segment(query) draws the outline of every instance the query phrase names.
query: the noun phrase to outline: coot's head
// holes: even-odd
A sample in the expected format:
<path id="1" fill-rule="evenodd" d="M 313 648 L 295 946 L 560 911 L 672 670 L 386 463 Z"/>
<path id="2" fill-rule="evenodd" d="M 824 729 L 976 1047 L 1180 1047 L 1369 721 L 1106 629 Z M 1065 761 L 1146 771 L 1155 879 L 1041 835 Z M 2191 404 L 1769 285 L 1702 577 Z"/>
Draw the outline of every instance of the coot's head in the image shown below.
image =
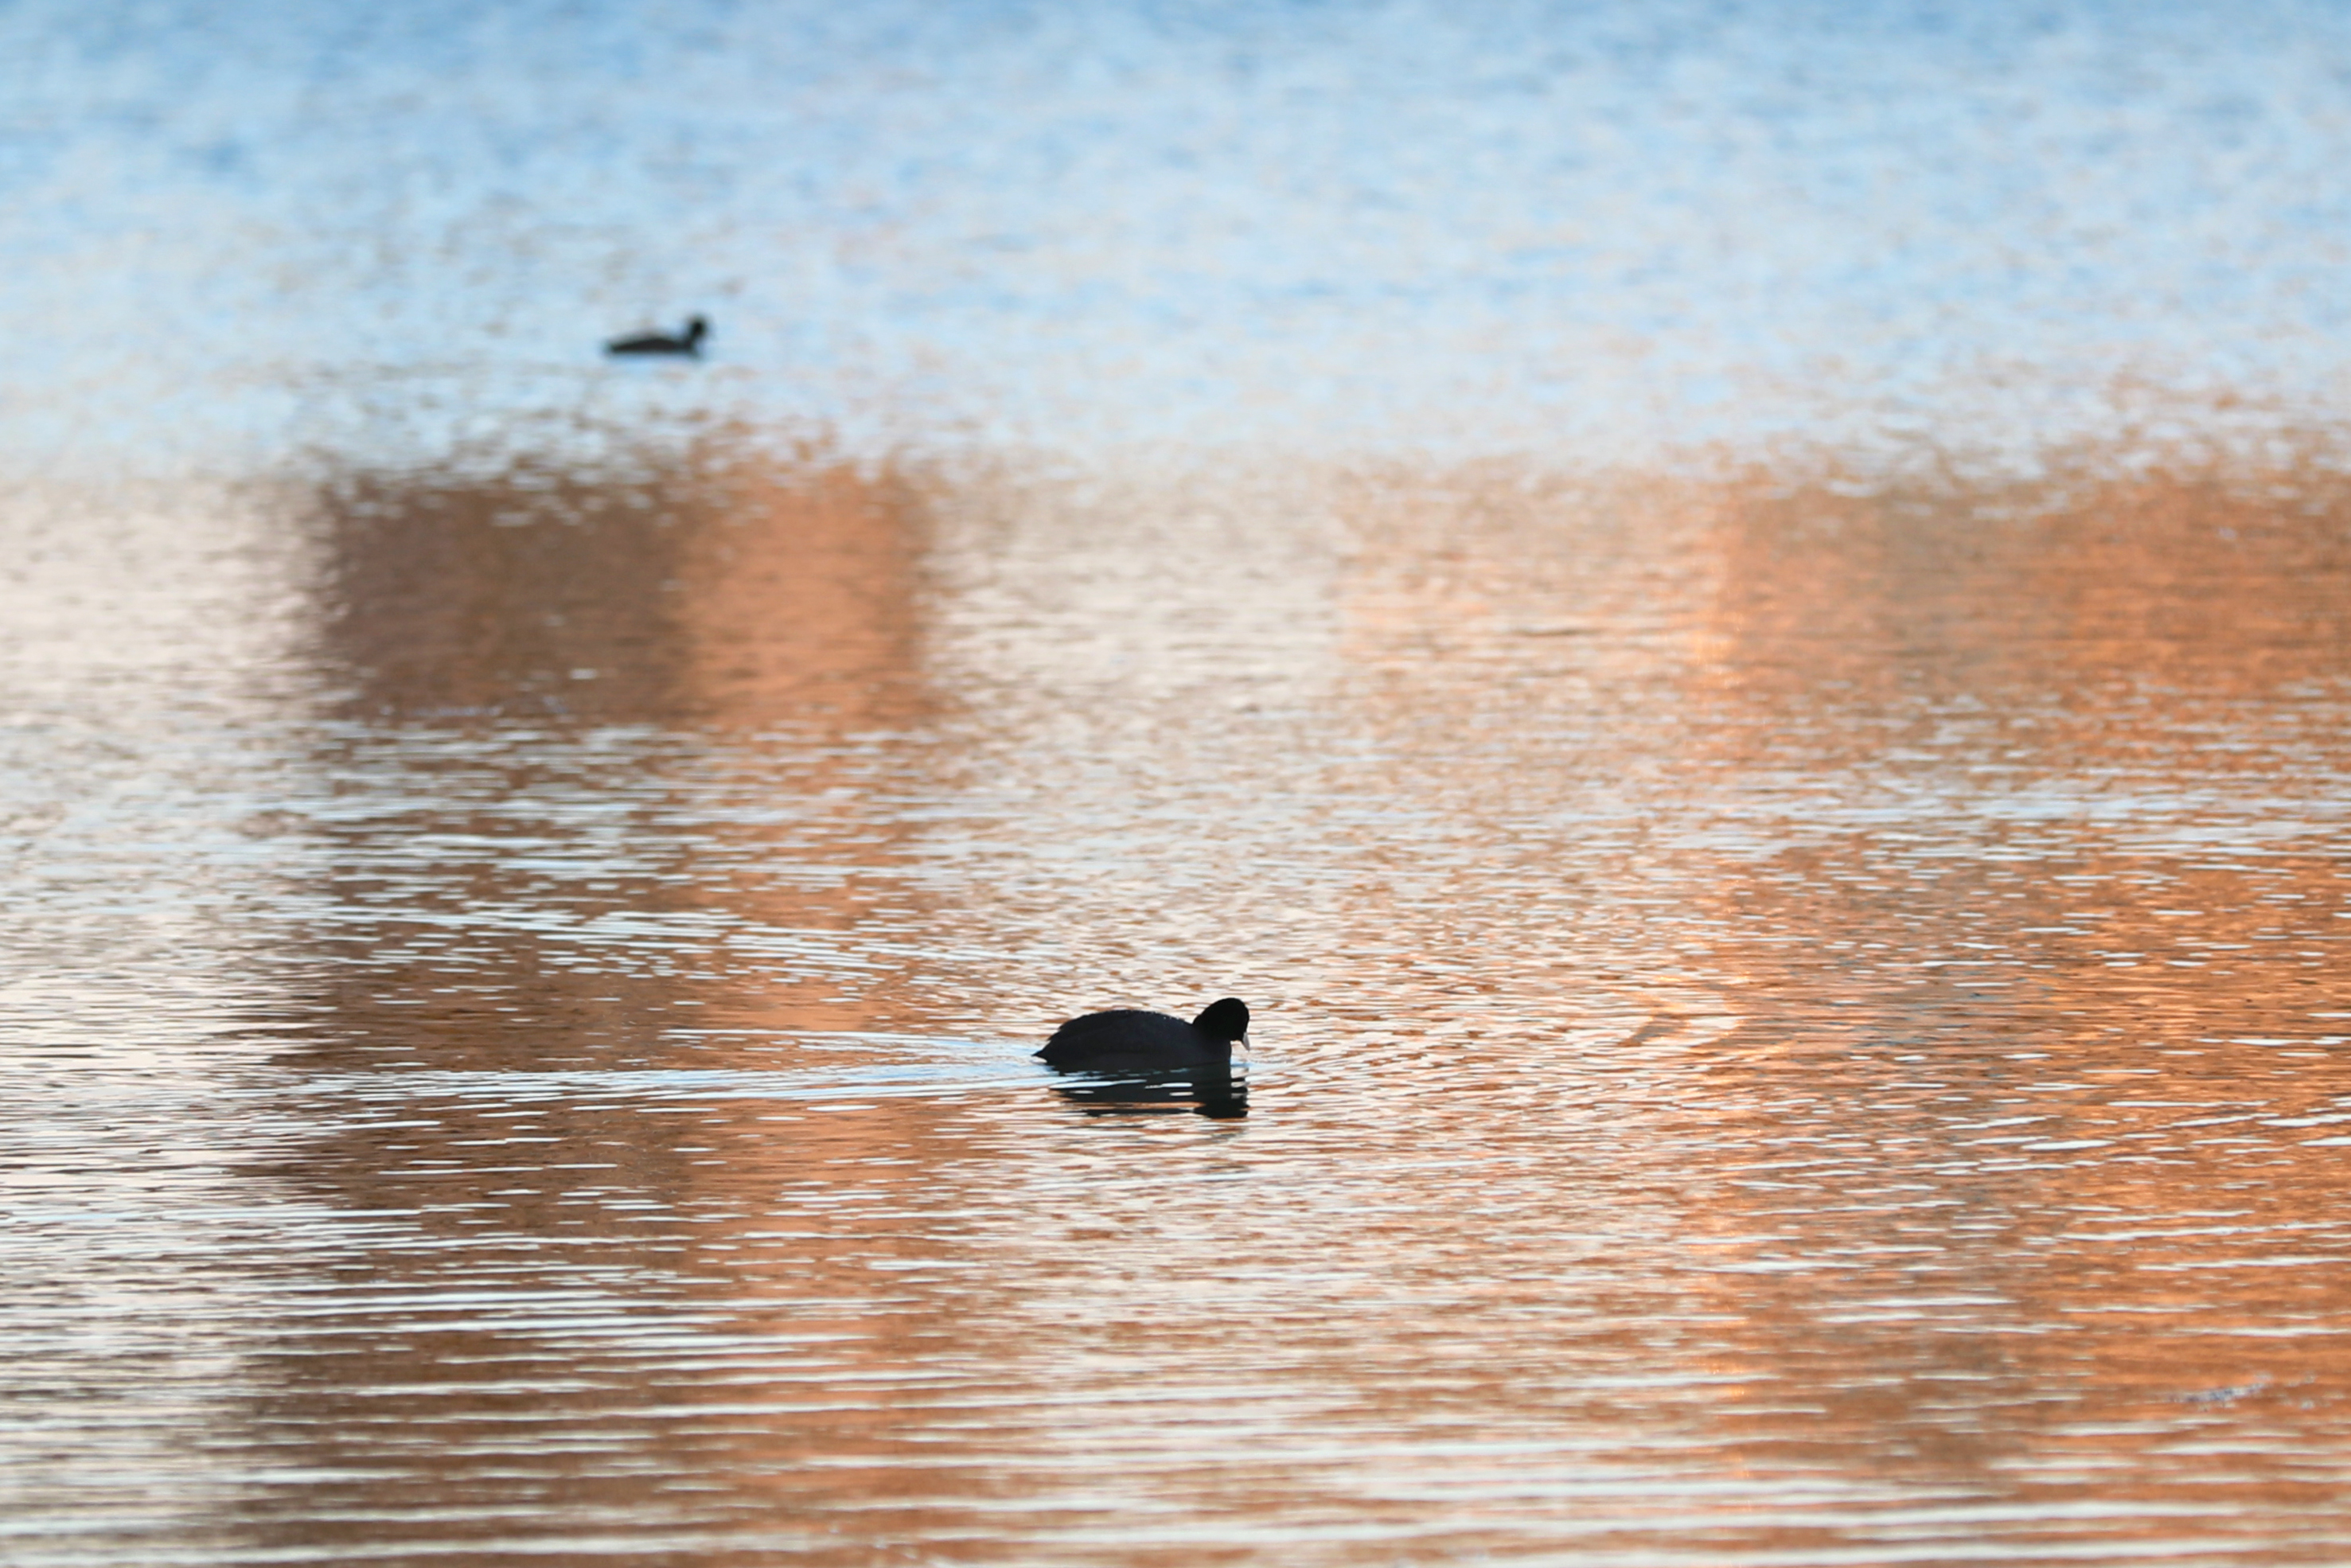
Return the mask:
<path id="1" fill-rule="evenodd" d="M 706 318 L 697 314 L 689 318 L 683 340 L 690 346 L 698 345 L 710 329 Z"/>
<path id="2" fill-rule="evenodd" d="M 1194 1028 L 1211 1039 L 1228 1042 L 1241 1041 L 1246 1037 L 1249 1025 L 1249 1011 L 1246 1004 L 1237 998 L 1226 998 L 1212 1003 L 1192 1020 Z"/>

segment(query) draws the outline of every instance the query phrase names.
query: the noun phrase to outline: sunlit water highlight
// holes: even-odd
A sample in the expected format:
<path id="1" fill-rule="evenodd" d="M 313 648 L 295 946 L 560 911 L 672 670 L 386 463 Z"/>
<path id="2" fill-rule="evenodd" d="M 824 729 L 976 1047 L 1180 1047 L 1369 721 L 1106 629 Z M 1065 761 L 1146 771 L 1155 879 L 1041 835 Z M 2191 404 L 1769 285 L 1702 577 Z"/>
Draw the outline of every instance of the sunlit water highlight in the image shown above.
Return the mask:
<path id="1" fill-rule="evenodd" d="M 1406 8 L 1046 16 L 596 11 L 542 37 L 528 7 L 382 22 L 19 7 L 0 23 L 37 57 L 49 204 L 9 220 L 26 298 L 86 293 L 115 359 L 20 331 L 0 364 L 15 423 L 0 586 L 0 806 L 8 902 L 0 973 L 0 1557 L 12 1564 L 478 1563 L 2330 1563 L 2351 1557 L 2351 1237 L 2338 1210 L 2350 1132 L 2351 491 L 2323 404 L 2338 338 L 2326 291 L 2325 177 L 2292 212 L 2252 153 L 2215 210 L 2195 174 L 2225 141 L 2325 162 L 2340 18 L 2312 11 L 1996 14 L 1956 37 L 1922 14 L 1873 14 L 1841 55 L 1813 13 L 1432 16 Z M 1531 137 L 1531 101 L 1588 104 L 1595 145 L 1692 70 L 1682 126 L 1782 128 L 1784 143 L 1688 137 L 1687 188 L 1743 191 L 1759 164 L 1822 178 L 1971 104 L 2042 92 L 2060 175 L 2110 178 L 2145 239 L 2198 217 L 2273 273 L 2190 309 L 2159 287 L 2181 253 L 2040 220 L 1952 159 L 1925 191 L 2102 300 L 2137 297 L 2187 378 L 2118 393 L 2085 340 L 2122 318 L 1923 272 L 1818 297 L 1943 313 L 1959 338 L 2036 361 L 2022 402 L 2091 412 L 2027 441 L 1964 396 L 1907 403 L 1864 333 L 1855 380 L 1711 403 L 1621 355 L 1548 435 L 1521 422 L 1519 346 L 1456 332 L 1516 298 L 1471 267 L 1395 308 L 1343 293 L 1281 319 L 1218 310 L 1300 269 L 1374 285 L 1402 230 L 1482 255 L 1533 165 L 1466 156 Z M 1071 1011 L 1232 993 L 1257 1010 L 1244 1104 L 1052 1077 L 1028 1054 Z M 1294 167 L 1374 123 L 1408 125 L 1430 162 L 1352 251 L 1191 145 Z M 1116 294 L 1066 277 L 1090 201 L 1113 253 L 1183 191 L 1237 208 L 1228 265 Z M 1392 361 L 1411 395 L 1240 434 L 1213 360 L 1278 413 L 1293 350 L 1361 371 L 1423 322 L 1443 346 Z M 711 364 L 608 371 L 592 344 L 678 287 L 727 299 Z M 918 287 L 989 200 L 1050 241 L 1003 267 L 1074 312 Z M 796 338 L 752 260 L 829 246 L 866 256 Z M 392 220 L 353 130 L 445 91 L 484 112 L 416 122 Z M 1627 157 L 1605 223 L 1653 248 L 1687 203 Z M 1750 328 L 1737 245 L 1688 253 L 1673 284 Z M 147 199 L 205 219 L 131 269 L 99 265 Z M 1001 110 L 1033 84 L 1037 113 L 946 175 L 913 155 Z M 813 124 L 835 129 L 789 202 L 752 153 Z M 2167 162 L 2113 130 L 2144 115 L 2226 128 Z M 697 228 L 627 172 L 672 155 L 691 166 Z M 478 319 L 528 322 L 412 367 L 400 346 Z M 507 250 L 420 283 L 488 211 Z M 1379 102 L 1298 86 L 1343 70 L 1400 83 Z M 1586 441 L 1651 420 L 1715 448 Z"/>

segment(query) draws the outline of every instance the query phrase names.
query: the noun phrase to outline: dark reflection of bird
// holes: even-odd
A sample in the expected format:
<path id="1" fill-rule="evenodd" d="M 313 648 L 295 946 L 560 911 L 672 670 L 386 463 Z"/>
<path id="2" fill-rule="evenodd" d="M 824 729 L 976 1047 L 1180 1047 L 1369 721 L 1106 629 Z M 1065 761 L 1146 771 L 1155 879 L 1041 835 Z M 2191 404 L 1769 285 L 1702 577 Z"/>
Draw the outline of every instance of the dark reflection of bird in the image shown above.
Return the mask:
<path id="1" fill-rule="evenodd" d="M 708 321 L 697 313 L 689 319 L 683 331 L 676 335 L 656 332 L 611 340 L 605 344 L 607 353 L 616 355 L 698 355 L 701 343 L 709 331 Z"/>
<path id="2" fill-rule="evenodd" d="M 1056 1069 L 1100 1073 L 1149 1073 L 1230 1067 L 1233 1043 L 1245 1040 L 1249 1025 L 1249 1009 L 1239 999 L 1228 998 L 1213 1002 L 1188 1023 L 1177 1017 L 1138 1009 L 1115 1009 L 1089 1014 L 1062 1024 L 1037 1056 Z"/>
<path id="3" fill-rule="evenodd" d="M 1117 1115 L 1195 1113 L 1214 1119 L 1239 1119 L 1249 1115 L 1249 1090 L 1245 1076 L 1231 1066 L 1120 1076 L 1082 1073 L 1055 1086 L 1055 1092 L 1081 1111 L 1091 1115 Z"/>

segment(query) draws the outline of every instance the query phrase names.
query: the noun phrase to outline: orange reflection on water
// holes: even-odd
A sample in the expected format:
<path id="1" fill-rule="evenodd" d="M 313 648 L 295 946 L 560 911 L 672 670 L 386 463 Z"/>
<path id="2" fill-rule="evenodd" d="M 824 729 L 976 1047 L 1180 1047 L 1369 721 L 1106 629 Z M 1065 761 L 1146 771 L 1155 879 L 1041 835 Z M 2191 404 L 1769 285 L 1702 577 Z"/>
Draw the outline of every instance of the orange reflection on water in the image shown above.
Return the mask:
<path id="1" fill-rule="evenodd" d="M 319 1019 L 295 1051 L 333 1123 L 277 1176 L 380 1228 L 299 1276 L 323 1310 L 279 1324 L 241 1441 L 321 1461 L 344 1479 L 256 1502 L 248 1539 L 294 1550 L 385 1540 L 485 1562 L 520 1539 L 589 1560 L 657 1541 L 681 1562 L 866 1562 L 887 1552 L 1014 1562 L 1374 1561 L 1678 1553 L 1722 1563 L 1998 1547 L 2013 1554 L 2271 1553 L 2283 1519 L 2315 1540 L 2351 1469 L 2335 1130 L 2351 1117 L 2328 998 L 2343 994 L 2335 731 L 2344 689 L 2342 499 L 2321 473 L 1874 491 L 1800 476 L 1564 480 L 1508 466 L 1334 482 L 1335 519 L 1234 513 L 1214 562 L 1160 514 L 935 522 L 1008 501 L 926 479 L 698 459 L 633 478 L 392 487 L 329 521 L 340 609 L 322 643 L 358 716 L 319 744 L 330 855 Z M 1222 958 L 1263 977 L 1265 1032 L 1249 1121 L 1082 1116 L 1019 1073 L 1026 1020 L 1083 986 Z"/>
<path id="2" fill-rule="evenodd" d="M 587 1532 L 673 1530 L 677 1475 L 853 1463 L 891 1415 L 850 1392 L 770 1430 L 727 1411 L 740 1396 L 655 1369 L 666 1301 L 716 1292 L 746 1318 L 710 1354 L 802 1378 L 812 1363 L 852 1383 L 904 1364 L 938 1333 L 874 1312 L 876 1263 L 922 1254 L 931 1231 L 860 1202 L 904 1186 L 909 1150 L 935 1158 L 947 1107 L 901 1096 L 849 1115 L 740 1101 L 699 1104 L 664 1071 L 768 1071 L 810 1060 L 793 1042 L 883 1027 L 907 1011 L 900 979 L 870 960 L 872 930 L 917 925 L 924 902 L 902 876 L 909 823 L 877 809 L 865 782 L 935 703 L 923 679 L 916 607 L 925 516 L 911 488 L 890 474 L 825 464 L 762 465 L 717 448 L 595 476 L 527 464 L 475 479 L 363 473 L 323 488 L 316 507 L 325 563 L 319 654 L 351 719 L 321 738 L 318 764 L 346 804 L 321 815 L 340 920 L 320 931 L 319 1013 L 300 1053 L 308 1072 L 365 1071 L 340 1131 L 272 1174 L 345 1211 L 403 1216 L 395 1240 L 353 1249 L 316 1281 L 342 1302 L 258 1356 L 249 1441 L 371 1478 L 306 1488 L 290 1509 L 258 1494 L 243 1536 L 271 1550 L 338 1552 L 382 1542 L 381 1511 L 431 1513 L 444 1552 L 508 1538 L 517 1510 L 549 1510 Z M 742 1298 L 778 1289 L 805 1302 L 771 1342 Z M 812 1194 L 801 1227 L 780 1232 L 773 1210 Z M 386 1454 L 387 1421 L 424 1445 L 409 1458 Z M 799 1546 L 811 1531 L 762 1521 Z"/>
<path id="3" fill-rule="evenodd" d="M 1496 1093 L 1539 1072 L 1545 1016 L 1632 1010 L 1622 1040 L 1550 1064 L 1620 1121 L 1615 1193 L 1676 1206 L 1667 1270 L 1708 1327 L 1695 1371 L 1720 1380 L 1709 1439 L 1742 1475 L 1867 1477 L 2019 1506 L 2015 1549 L 2179 1539 L 2166 1509 L 2323 1510 L 2351 1369 L 2336 1331 L 2351 1259 L 2335 1216 L 2346 1101 L 2342 944 L 2323 919 L 2344 902 L 2339 742 L 2351 657 L 2344 544 L 2351 486 L 2319 465 L 2273 473 L 2078 476 L 2041 486 L 1865 487 L 1782 476 L 1570 486 L 1514 476 L 1390 491 L 1367 502 L 1353 627 L 1361 723 L 1387 751 L 1378 785 L 1401 817 L 1441 824 L 1389 849 L 1408 873 L 1364 890 L 1357 951 L 1386 960 L 1351 999 L 1366 1024 L 1409 1016 L 1474 1045 L 1447 1079 Z M 2182 1427 L 2262 1425 L 2275 1445 L 2222 1482 L 2182 1445 Z M 1687 1537 L 1756 1552 L 1850 1550 L 1844 1527 Z M 2084 1494 L 2146 1517 L 2090 1530 L 2056 1518 Z M 1453 1144 L 1473 1169 L 1507 1170 L 1489 1131 Z"/>
<path id="4" fill-rule="evenodd" d="M 514 1066 L 664 1060 L 654 1037 L 674 1027 L 716 1042 L 727 1030 L 853 1031 L 904 1015 L 908 1005 L 865 946 L 874 930 L 918 928 L 925 906 L 905 872 L 915 825 L 870 788 L 939 706 L 923 669 L 919 600 L 928 517 L 915 487 L 893 472 L 831 461 L 768 459 L 717 441 L 592 472 L 528 461 L 476 477 L 360 472 L 319 487 L 313 509 L 324 560 L 318 653 L 351 722 L 329 730 L 319 764 L 354 804 L 323 824 L 350 852 L 331 875 L 338 896 L 365 900 L 419 932 L 413 960 L 370 927 L 341 949 L 340 1023 L 360 1033 L 413 1037 L 421 1026 L 451 1025 L 431 1060 Z"/>
<path id="5" fill-rule="evenodd" d="M 563 727 L 619 722 L 748 729 L 818 722 L 838 735 L 921 714 L 928 700 L 919 688 L 915 591 L 925 525 L 919 496 L 896 474 L 835 462 L 761 461 L 717 441 L 676 455 L 649 454 L 595 471 L 527 459 L 471 477 L 402 470 L 344 473 L 317 489 L 311 508 L 323 550 L 320 658 L 347 682 L 349 709 L 360 716 L 457 723 L 485 717 L 544 719 Z"/>

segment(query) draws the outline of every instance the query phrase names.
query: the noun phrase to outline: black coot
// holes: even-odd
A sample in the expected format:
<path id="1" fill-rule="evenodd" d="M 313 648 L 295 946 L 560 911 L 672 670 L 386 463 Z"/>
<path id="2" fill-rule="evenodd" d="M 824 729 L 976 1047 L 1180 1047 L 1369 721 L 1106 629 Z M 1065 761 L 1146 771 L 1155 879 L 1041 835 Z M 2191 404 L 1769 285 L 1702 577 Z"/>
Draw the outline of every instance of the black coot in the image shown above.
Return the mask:
<path id="1" fill-rule="evenodd" d="M 707 320 L 698 314 L 690 318 L 683 332 L 676 335 L 656 332 L 612 340 L 605 345 L 607 353 L 616 355 L 698 355 L 700 345 L 709 329 Z"/>
<path id="2" fill-rule="evenodd" d="M 1155 1072 L 1229 1065 L 1233 1042 L 1245 1040 L 1249 1025 L 1249 1010 L 1241 1000 L 1228 998 L 1213 1002 L 1188 1023 L 1175 1016 L 1137 1009 L 1115 1009 L 1085 1015 L 1061 1025 L 1037 1056 L 1057 1069 L 1098 1071 Z"/>

